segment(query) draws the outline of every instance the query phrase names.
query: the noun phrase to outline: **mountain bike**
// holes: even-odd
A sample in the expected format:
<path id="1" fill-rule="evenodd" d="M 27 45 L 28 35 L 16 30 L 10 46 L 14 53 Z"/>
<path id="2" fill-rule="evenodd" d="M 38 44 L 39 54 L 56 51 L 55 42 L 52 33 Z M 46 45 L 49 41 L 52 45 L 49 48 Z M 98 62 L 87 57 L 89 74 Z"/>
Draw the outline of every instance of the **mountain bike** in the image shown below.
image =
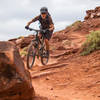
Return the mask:
<path id="1" fill-rule="evenodd" d="M 37 32 L 36 33 L 35 37 L 31 42 L 28 49 L 27 60 L 27 67 L 28 69 L 32 69 L 32 68 L 34 65 L 34 63 L 37 56 L 38 60 L 40 56 L 42 65 L 46 65 L 47 64 L 49 59 L 49 55 L 47 55 L 46 50 L 46 46 L 44 40 L 44 35 L 43 33 L 41 38 L 39 38 L 38 34 L 42 31 L 42 32 L 46 30 L 39 30 L 38 30 L 30 28 L 28 28 L 28 30 L 33 31 Z"/>

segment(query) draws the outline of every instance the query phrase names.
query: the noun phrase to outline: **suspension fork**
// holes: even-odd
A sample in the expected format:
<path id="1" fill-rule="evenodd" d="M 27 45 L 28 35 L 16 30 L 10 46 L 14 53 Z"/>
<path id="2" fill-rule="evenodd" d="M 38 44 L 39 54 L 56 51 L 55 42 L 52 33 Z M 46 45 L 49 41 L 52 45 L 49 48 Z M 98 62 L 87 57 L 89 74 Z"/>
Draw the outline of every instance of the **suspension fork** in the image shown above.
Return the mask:
<path id="1" fill-rule="evenodd" d="M 35 50 L 37 57 L 39 54 L 39 49 L 38 51 L 39 47 L 39 41 L 38 32 L 35 37 Z"/>

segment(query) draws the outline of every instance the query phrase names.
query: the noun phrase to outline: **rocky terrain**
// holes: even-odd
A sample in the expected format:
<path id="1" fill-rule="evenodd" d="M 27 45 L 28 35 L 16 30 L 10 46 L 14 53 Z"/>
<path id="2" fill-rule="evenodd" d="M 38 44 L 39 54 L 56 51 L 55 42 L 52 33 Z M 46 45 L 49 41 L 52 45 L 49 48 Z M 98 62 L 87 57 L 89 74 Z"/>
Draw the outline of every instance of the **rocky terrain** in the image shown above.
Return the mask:
<path id="1" fill-rule="evenodd" d="M 100 100 L 100 50 L 98 50 L 86 56 L 81 56 L 80 53 L 82 48 L 82 44 L 86 41 L 86 36 L 93 30 L 100 30 L 100 17 L 99 15 L 100 11 L 100 7 L 95 8 L 97 9 L 87 11 L 87 16 L 86 16 L 84 21 L 82 23 L 81 21 L 77 21 L 71 25 L 65 28 L 64 30 L 57 32 L 54 33 L 52 38 L 50 42 L 50 59 L 47 65 L 43 66 L 39 60 L 37 58 L 35 64 L 32 70 L 29 70 L 32 80 L 32 84 L 34 88 L 35 92 L 35 97 L 33 97 L 33 100 Z M 24 63 L 26 66 L 26 55 L 28 46 L 31 41 L 31 40 L 35 37 L 31 35 L 27 37 L 22 37 L 14 39 L 9 40 L 9 41 L 14 43 L 17 47 L 19 50 Z M 2 95 L 0 91 L 0 100 L 10 100 L 8 99 L 1 99 Z M 26 70 L 27 69 L 25 65 L 24 70 Z M 27 89 L 27 85 L 23 87 Z M 28 78 L 30 81 L 31 84 L 31 79 Z M 27 75 L 23 77 L 25 77 L 28 75 L 26 74 L 23 75 Z M 21 72 L 21 71 L 22 70 L 18 71 Z M 14 81 L 17 82 L 17 81 L 18 80 Z M 28 89 L 30 89 L 29 86 Z M 31 91 L 30 94 L 32 93 Z"/>
<path id="2" fill-rule="evenodd" d="M 100 7 L 97 7 L 93 10 L 88 10 L 86 11 L 87 17 L 86 15 L 85 20 L 91 19 L 98 18 L 100 17 Z"/>
<path id="3" fill-rule="evenodd" d="M 25 69 L 24 64 L 22 60 L 18 50 L 14 44 L 10 42 L 0 42 L 0 100 L 32 100 L 32 99 L 35 95 L 35 94 L 34 90 L 32 86 L 32 82 L 31 77 L 29 72 Z"/>

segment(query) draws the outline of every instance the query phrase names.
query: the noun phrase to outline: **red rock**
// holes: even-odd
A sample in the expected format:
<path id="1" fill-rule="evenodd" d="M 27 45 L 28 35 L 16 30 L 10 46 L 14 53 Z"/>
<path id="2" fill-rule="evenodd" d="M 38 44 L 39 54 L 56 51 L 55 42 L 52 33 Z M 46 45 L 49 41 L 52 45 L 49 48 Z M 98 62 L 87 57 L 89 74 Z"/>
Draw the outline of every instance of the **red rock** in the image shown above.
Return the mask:
<path id="1" fill-rule="evenodd" d="M 25 69 L 24 64 L 19 54 L 19 52 L 15 45 L 10 42 L 0 42 L 0 100 L 32 100 L 32 98 L 33 98 L 35 94 L 34 93 L 34 89 L 33 89 L 31 80 L 30 73 Z"/>
<path id="2" fill-rule="evenodd" d="M 97 7 L 93 10 L 87 10 L 86 13 L 87 14 L 85 18 L 83 19 L 87 20 L 95 18 L 100 18 L 100 6 L 98 7 Z"/>

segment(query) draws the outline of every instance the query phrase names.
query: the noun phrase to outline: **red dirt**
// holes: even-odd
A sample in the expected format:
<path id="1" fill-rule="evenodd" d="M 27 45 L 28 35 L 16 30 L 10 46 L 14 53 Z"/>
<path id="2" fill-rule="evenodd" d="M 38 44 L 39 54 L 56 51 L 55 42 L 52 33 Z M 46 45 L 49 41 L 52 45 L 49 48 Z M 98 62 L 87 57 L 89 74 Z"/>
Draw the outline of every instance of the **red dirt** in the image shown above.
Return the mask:
<path id="1" fill-rule="evenodd" d="M 33 85 L 37 96 L 36 99 L 37 100 L 100 100 L 100 50 L 93 53 L 87 56 L 80 56 L 80 52 L 79 54 L 77 51 L 85 40 L 86 38 L 86 34 L 82 34 L 81 32 L 72 32 L 69 34 L 68 32 L 67 37 L 68 38 L 64 40 L 64 39 L 60 41 L 56 42 L 52 42 L 54 41 L 54 37 L 51 41 L 51 46 L 54 46 L 53 50 L 51 50 L 51 56 L 48 65 L 44 66 L 42 66 L 40 62 L 37 60 L 35 65 L 31 72 L 32 77 L 33 81 Z M 71 41 L 70 45 L 66 44 L 64 45 L 60 45 L 64 42 L 62 41 L 66 41 L 67 39 L 70 40 Z M 58 35 L 56 36 L 59 36 L 59 32 Z M 63 34 L 62 37 L 63 39 Z M 66 35 L 65 33 L 64 35 Z"/>
<path id="2" fill-rule="evenodd" d="M 100 100 L 100 51 L 96 51 L 98 52 L 95 52 L 90 55 L 83 57 L 82 57 L 78 54 L 72 54 L 68 56 L 65 55 L 60 57 L 61 58 L 56 58 L 57 61 L 53 63 L 51 62 L 53 64 L 49 64 L 46 66 L 34 66 L 33 71 L 31 71 L 33 81 L 33 85 L 35 89 L 36 94 L 37 94 L 42 97 L 48 98 L 49 99 L 44 99 L 42 98 L 38 100 Z"/>
<path id="3" fill-rule="evenodd" d="M 100 100 L 100 50 L 93 53 L 87 56 L 80 56 L 80 54 L 81 53 L 77 52 L 86 39 L 86 35 L 89 34 L 89 31 L 92 30 L 97 30 L 99 29 L 94 27 L 91 29 L 89 27 L 89 29 L 88 33 L 86 27 L 83 31 L 83 27 L 80 31 L 74 31 L 70 30 L 69 32 L 65 32 L 68 30 L 66 29 L 62 31 L 58 32 L 55 33 L 52 40 L 51 41 L 51 57 L 49 62 L 47 66 L 41 66 L 39 62 L 37 64 L 33 69 L 31 72 L 31 73 L 33 80 L 33 85 L 38 98 L 38 96 L 40 96 L 39 100 Z M 94 23 L 94 22 L 98 24 L 97 21 L 97 19 L 89 21 L 91 22 L 89 23 Z M 82 22 L 85 23 L 87 25 L 88 22 Z M 67 44 L 66 42 L 67 40 Z"/>

